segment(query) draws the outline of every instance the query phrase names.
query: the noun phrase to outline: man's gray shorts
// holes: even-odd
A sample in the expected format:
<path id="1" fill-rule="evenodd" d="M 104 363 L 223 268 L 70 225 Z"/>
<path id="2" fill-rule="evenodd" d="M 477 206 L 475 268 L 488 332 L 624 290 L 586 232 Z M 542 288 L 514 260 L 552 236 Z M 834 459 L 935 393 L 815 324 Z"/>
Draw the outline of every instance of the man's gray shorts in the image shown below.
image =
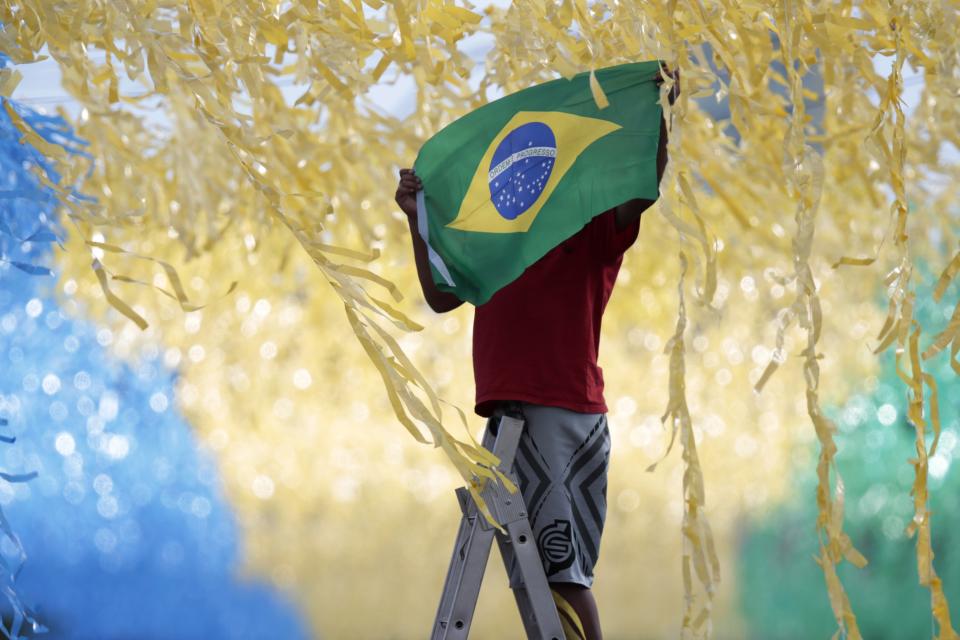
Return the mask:
<path id="1" fill-rule="evenodd" d="M 592 586 L 606 512 L 607 475 L 611 445 L 605 414 L 583 414 L 561 408 L 522 403 L 510 403 L 521 411 L 525 423 L 518 448 L 514 468 L 526 506 L 531 526 L 549 582 L 571 582 L 588 587 Z M 511 588 L 520 586 L 522 581 L 515 562 L 509 572 Z M 505 407 L 496 412 L 491 420 L 499 420 Z"/>

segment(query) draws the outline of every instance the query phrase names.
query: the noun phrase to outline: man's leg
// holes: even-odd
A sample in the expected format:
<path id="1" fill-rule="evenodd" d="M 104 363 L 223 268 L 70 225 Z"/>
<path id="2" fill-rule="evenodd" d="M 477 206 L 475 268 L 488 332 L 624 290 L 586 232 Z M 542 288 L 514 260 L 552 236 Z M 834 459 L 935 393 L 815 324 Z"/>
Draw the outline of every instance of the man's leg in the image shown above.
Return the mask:
<path id="1" fill-rule="evenodd" d="M 576 583 L 551 583 L 551 589 L 554 594 L 568 640 L 602 640 L 602 635 L 597 607 L 591 589 Z M 572 612 L 565 610 L 564 602 L 571 608 Z"/>
<path id="2" fill-rule="evenodd" d="M 514 466 L 540 556 L 563 622 L 566 616 L 565 632 L 569 640 L 594 640 L 602 638 L 596 604 L 589 587 L 593 582 L 593 569 L 597 560 L 606 509 L 606 482 L 610 448 L 610 437 L 605 415 L 599 414 L 581 414 L 563 409 L 522 403 L 522 411 L 525 424 Z M 510 584 L 513 589 L 521 584 L 514 562 L 510 572 Z"/>

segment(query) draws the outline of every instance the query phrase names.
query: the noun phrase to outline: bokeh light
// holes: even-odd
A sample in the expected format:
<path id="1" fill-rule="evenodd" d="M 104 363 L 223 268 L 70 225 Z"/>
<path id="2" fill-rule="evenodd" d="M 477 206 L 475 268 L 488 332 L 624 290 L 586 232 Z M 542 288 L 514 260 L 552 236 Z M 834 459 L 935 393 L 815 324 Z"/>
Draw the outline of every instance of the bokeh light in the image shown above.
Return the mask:
<path id="1" fill-rule="evenodd" d="M 157 346 L 146 346 L 128 361 L 120 361 L 107 350 L 114 342 L 114 331 L 82 321 L 73 279 L 63 284 L 61 298 L 55 297 L 53 280 L 44 274 L 52 256 L 48 245 L 63 231 L 56 216 L 53 193 L 29 173 L 30 162 L 43 157 L 19 140 L 5 112 L 0 117 L 0 161 L 7 191 L 21 195 L 3 200 L 0 277 L 0 420 L 9 443 L 1 461 L 8 478 L 26 478 L 26 482 L 0 483 L 0 506 L 16 531 L 7 531 L 0 552 L 18 579 L 4 575 L 10 607 L 4 614 L 6 637 L 32 637 L 43 629 L 53 638 L 185 637 L 307 636 L 299 614 L 284 595 L 255 577 L 238 575 L 241 538 L 234 514 L 227 504 L 214 457 L 199 442 L 170 400 L 177 370 L 164 364 Z M 64 121 L 23 110 L 25 118 L 53 139 L 77 143 Z M 25 603 L 37 623 L 18 629 L 19 602 Z M 37 225 L 51 236 L 45 243 L 16 241 L 29 236 L 38 237 Z"/>

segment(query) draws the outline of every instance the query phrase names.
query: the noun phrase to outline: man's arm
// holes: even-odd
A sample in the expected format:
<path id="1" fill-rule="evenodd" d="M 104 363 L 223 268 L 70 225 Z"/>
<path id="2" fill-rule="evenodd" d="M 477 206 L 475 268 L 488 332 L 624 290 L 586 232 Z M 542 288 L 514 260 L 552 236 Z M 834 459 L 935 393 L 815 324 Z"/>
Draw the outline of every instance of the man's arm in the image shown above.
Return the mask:
<path id="1" fill-rule="evenodd" d="M 655 200 L 639 199 L 634 199 L 614 207 L 617 231 L 622 230 L 640 218 L 643 212 L 654 204 Z M 659 197 L 659 185 L 662 179 L 668 160 L 668 134 L 665 119 L 661 117 L 659 140 L 656 163 L 658 192 Z M 669 99 L 671 106 L 679 94 L 679 71 L 673 72 L 665 69 L 665 73 L 674 78 L 675 84 L 669 95 Z M 662 83 L 662 76 L 657 84 Z"/>
<path id="2" fill-rule="evenodd" d="M 417 228 L 417 217 L 416 192 L 422 189 L 422 184 L 412 169 L 400 169 L 400 179 L 395 198 L 402 211 L 406 214 L 412 241 L 418 276 L 425 300 L 432 310 L 438 313 L 447 312 L 462 305 L 463 301 L 453 294 L 439 290 L 434 283 L 431 272 L 426 244 L 420 235 Z"/>
<path id="3" fill-rule="evenodd" d="M 641 217 L 642 213 L 654 204 L 656 200 L 640 199 L 633 199 L 614 207 L 617 231 L 624 229 Z M 657 174 L 658 194 L 659 196 L 659 184 L 662 179 L 668 159 L 667 146 L 667 132 L 664 120 L 662 116 L 656 164 Z"/>

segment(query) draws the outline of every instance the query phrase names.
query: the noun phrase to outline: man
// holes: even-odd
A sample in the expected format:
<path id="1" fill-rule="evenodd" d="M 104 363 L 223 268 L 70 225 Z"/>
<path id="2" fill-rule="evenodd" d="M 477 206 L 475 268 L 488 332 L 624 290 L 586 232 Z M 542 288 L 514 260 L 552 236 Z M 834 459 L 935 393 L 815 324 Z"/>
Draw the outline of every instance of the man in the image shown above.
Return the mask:
<path id="1" fill-rule="evenodd" d="M 525 424 L 514 467 L 549 584 L 558 603 L 568 640 L 601 640 L 602 636 L 596 604 L 591 589 L 606 509 L 606 483 L 610 446 L 601 370 L 597 363 L 602 315 L 611 294 L 625 252 L 637 239 L 641 215 L 655 201 L 634 199 L 594 217 L 580 231 L 560 244 L 475 310 L 473 348 L 477 414 L 496 422 L 505 412 L 521 412 Z M 426 245 L 417 231 L 416 192 L 423 188 L 413 169 L 401 169 L 395 200 L 408 218 L 418 275 L 426 302 L 437 313 L 447 312 L 463 304 L 454 294 L 438 290 L 432 279 Z M 665 121 L 661 119 L 656 178 L 660 182 L 667 162 L 667 134 Z M 679 95 L 679 73 L 663 70 L 675 80 L 670 103 Z M 518 585 L 518 572 L 511 571 L 511 588 Z"/>

